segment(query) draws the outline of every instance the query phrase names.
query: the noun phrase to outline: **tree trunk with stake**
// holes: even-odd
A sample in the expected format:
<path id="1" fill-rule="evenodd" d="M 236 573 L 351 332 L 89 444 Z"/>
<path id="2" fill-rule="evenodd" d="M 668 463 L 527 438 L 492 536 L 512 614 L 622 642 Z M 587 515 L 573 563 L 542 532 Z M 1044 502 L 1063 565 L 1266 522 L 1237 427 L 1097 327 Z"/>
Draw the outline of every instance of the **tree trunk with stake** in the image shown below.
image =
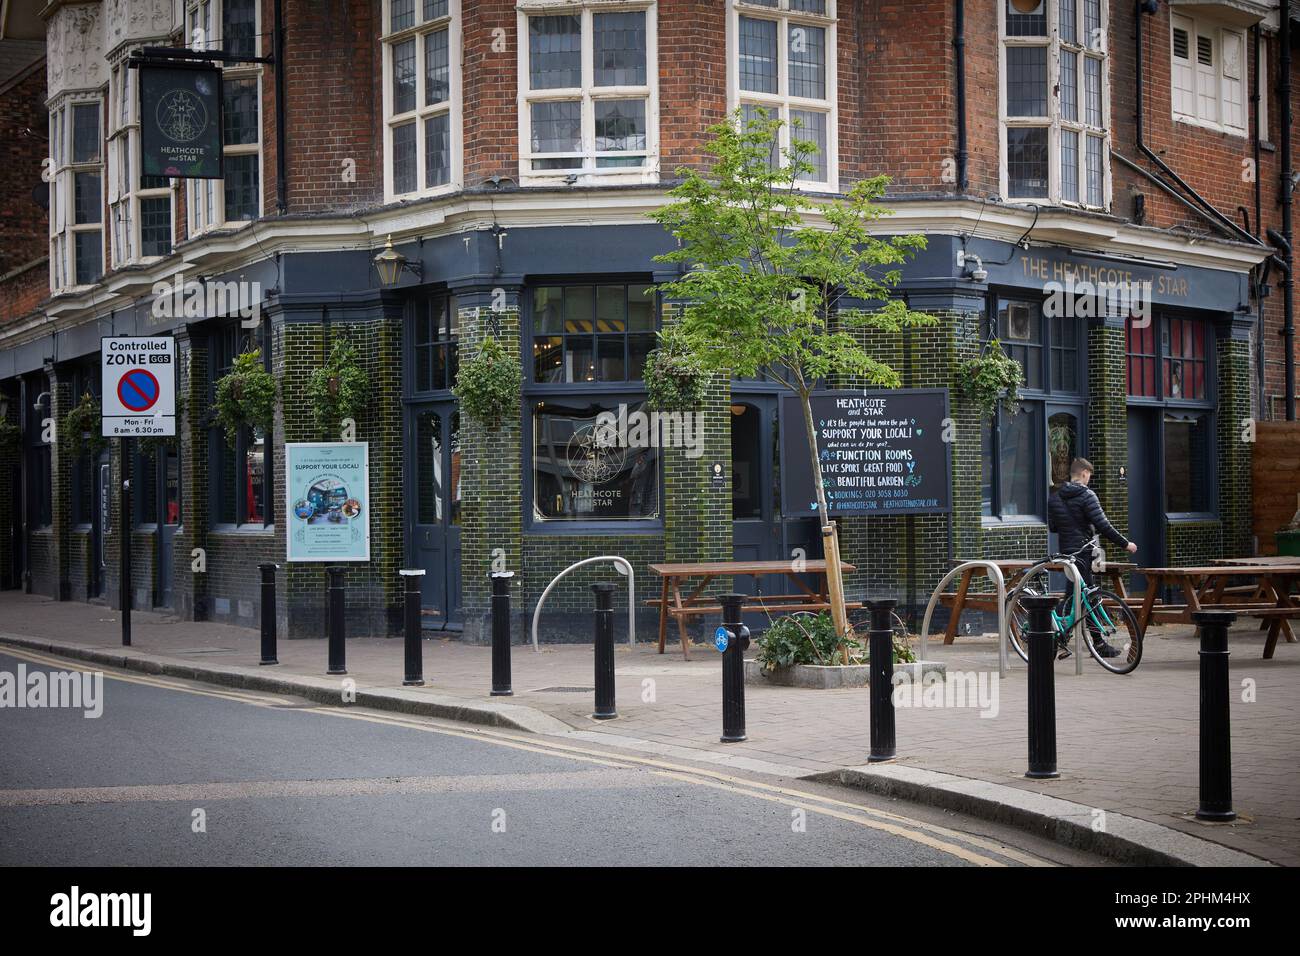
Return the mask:
<path id="1" fill-rule="evenodd" d="M 848 626 L 838 545 L 837 529 L 835 523 L 830 519 L 823 484 L 822 470 L 818 453 L 815 423 L 812 414 L 809 391 L 801 387 L 798 391 L 803 415 L 819 515 L 824 543 L 827 582 L 833 623 L 837 634 L 842 638 L 848 635 Z M 845 644 L 842 650 L 843 663 L 848 664 L 848 650 Z"/>

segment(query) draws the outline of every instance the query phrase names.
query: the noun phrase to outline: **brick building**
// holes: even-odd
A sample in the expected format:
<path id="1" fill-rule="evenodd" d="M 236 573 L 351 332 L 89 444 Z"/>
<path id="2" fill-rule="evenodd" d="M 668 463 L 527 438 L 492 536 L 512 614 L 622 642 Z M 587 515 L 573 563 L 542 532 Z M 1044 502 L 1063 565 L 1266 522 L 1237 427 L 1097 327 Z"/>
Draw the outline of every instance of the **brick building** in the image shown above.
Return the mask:
<path id="1" fill-rule="evenodd" d="M 320 564 L 285 564 L 285 444 L 322 439 L 305 397 L 306 382 L 340 336 L 356 344 L 375 390 L 355 436 L 369 443 L 371 560 L 348 567 L 351 633 L 392 633 L 399 624 L 400 567 L 423 567 L 426 622 L 482 639 L 492 561 L 516 571 L 516 606 L 528 610 L 556 572 L 577 558 L 612 553 L 630 558 L 644 583 L 652 561 L 788 557 L 794 547 L 819 548 L 814 519 L 789 516 L 770 442 L 779 431 L 777 388 L 758 380 L 717 384 L 706 407 L 703 457 L 668 448 L 602 479 L 563 470 L 563 443 L 602 411 L 644 401 L 641 367 L 664 311 L 654 286 L 677 275 L 652 260 L 672 242 L 646 215 L 662 204 L 682 165 L 703 168 L 707 126 L 758 105 L 799 123 L 821 149 L 806 190 L 831 195 L 872 174 L 891 175 L 889 232 L 925 234 L 928 247 L 905 268 L 898 293 L 941 324 L 874 344 L 915 387 L 952 388 L 951 513 L 843 519 L 850 595 L 889 593 L 920 603 L 953 556 L 1031 557 L 1047 553 L 1046 496 L 1071 454 L 1087 454 L 1108 513 L 1140 543 L 1143 562 L 1165 564 L 1254 550 L 1245 420 L 1294 416 L 1294 339 L 1287 319 L 1283 214 L 1293 189 L 1286 153 L 1288 11 L 1275 0 L 1153 0 L 1138 7 L 1093 0 L 499 0 L 50 0 L 39 9 L 45 71 L 0 75 L 6 150 L 0 278 L 0 389 L 19 438 L 4 450 L 3 581 L 62 599 L 117 601 L 120 534 L 130 533 L 134 606 L 172 608 L 180 617 L 256 624 L 258 562 L 279 561 L 281 627 L 292 637 L 321 634 L 323 577 Z M 224 180 L 142 177 L 136 50 L 178 46 L 223 54 Z M 174 335 L 183 413 L 171 448 L 119 442 L 84 453 L 46 426 L 98 389 L 101 335 Z M 451 390 L 458 354 L 471 354 L 490 330 L 521 363 L 520 414 L 489 430 L 460 417 Z M 246 428 L 229 444 L 211 415 L 217 378 L 248 348 L 258 348 L 281 388 L 273 429 Z M 1027 370 L 1024 410 L 989 422 L 953 386 L 955 369 L 996 335 Z M 187 282 L 255 289 L 260 316 L 163 314 L 157 290 Z M 572 575 L 547 605 L 551 637 L 588 633 L 589 584 L 608 570 Z M 1072 304 L 1107 288 L 1144 289 L 1147 319 L 1116 306 L 1053 316 L 1046 300 L 1063 285 Z M 373 261 L 389 239 L 410 266 L 385 286 Z M 133 527 L 123 530 L 116 489 L 131 475 Z M 48 129 L 48 137 L 11 137 L 17 128 Z"/>

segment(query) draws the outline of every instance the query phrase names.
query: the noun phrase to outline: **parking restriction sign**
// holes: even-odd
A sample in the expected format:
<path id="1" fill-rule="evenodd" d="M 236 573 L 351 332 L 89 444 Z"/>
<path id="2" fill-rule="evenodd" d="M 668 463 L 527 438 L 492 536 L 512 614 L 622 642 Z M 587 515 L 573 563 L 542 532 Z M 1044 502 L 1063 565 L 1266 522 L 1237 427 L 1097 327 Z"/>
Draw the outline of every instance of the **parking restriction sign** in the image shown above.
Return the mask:
<path id="1" fill-rule="evenodd" d="M 175 436 L 175 339 L 168 337 L 106 337 L 101 339 L 102 389 L 102 433 L 103 437 Z"/>

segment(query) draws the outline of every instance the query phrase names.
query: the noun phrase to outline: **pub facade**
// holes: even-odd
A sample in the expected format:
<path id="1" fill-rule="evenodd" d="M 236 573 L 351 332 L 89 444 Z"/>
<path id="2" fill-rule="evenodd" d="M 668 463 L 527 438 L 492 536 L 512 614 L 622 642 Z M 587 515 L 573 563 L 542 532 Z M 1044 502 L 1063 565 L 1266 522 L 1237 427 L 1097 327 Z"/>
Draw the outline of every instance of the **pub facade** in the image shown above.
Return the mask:
<path id="1" fill-rule="evenodd" d="M 474 642 L 488 639 L 489 571 L 510 569 L 516 610 L 527 616 L 554 575 L 584 557 L 619 554 L 633 564 L 640 596 L 656 595 L 655 562 L 820 557 L 819 519 L 785 493 L 782 436 L 781 387 L 763 378 L 712 382 L 687 447 L 649 445 L 594 459 L 574 452 L 599 416 L 645 409 L 644 361 L 677 307 L 658 288 L 680 273 L 654 259 L 676 244 L 648 215 L 662 206 L 681 166 L 707 168 L 706 127 L 759 106 L 799 125 L 820 148 L 806 190 L 831 197 L 866 175 L 892 175 L 881 232 L 925 235 L 927 245 L 903 269 L 895 292 L 938 323 L 866 343 L 911 388 L 948 390 L 947 510 L 839 519 L 849 598 L 891 596 L 915 610 L 955 559 L 1047 555 L 1046 500 L 1073 456 L 1089 457 L 1105 510 L 1138 544 L 1141 564 L 1176 564 L 1253 551 L 1248 422 L 1286 414 L 1286 296 L 1265 230 L 1281 197 L 1277 9 L 1263 2 L 1137 13 L 1097 0 L 1000 0 L 965 4 L 965 57 L 954 54 L 952 4 L 928 2 L 936 27 L 852 0 L 519 0 L 377 0 L 334 4 L 364 28 L 357 37 L 295 0 L 55 3 L 41 11 L 48 41 L 42 109 L 51 134 L 44 262 L 7 279 L 41 272 L 47 286 L 0 314 L 0 389 L 18 436 L 0 476 L 11 505 L 0 574 L 5 584 L 66 601 L 119 602 L 121 534 L 130 536 L 133 606 L 252 627 L 258 622 L 258 563 L 278 563 L 281 634 L 322 636 L 325 581 L 321 563 L 285 561 L 302 489 L 287 486 L 285 445 L 323 440 L 308 385 L 339 339 L 354 346 L 372 389 L 351 437 L 368 443 L 370 560 L 347 563 L 349 634 L 399 632 L 403 569 L 421 569 L 425 628 Z M 141 177 L 141 105 L 128 57 L 145 46 L 183 46 L 247 56 L 222 65 L 224 180 Z M 174 336 L 179 414 L 175 441 L 86 447 L 49 428 L 99 388 L 102 337 Z M 490 428 L 462 414 L 452 390 L 459 367 L 492 336 L 519 365 L 520 407 Z M 278 383 L 273 426 L 226 433 L 214 412 L 219 381 L 252 348 Z M 958 386 L 958 370 L 996 338 L 1025 371 L 1020 408 L 985 416 Z M 588 640 L 592 581 L 615 577 L 609 565 L 570 574 L 547 601 L 543 640 Z M 1188 36 L 1208 39 L 1215 66 L 1215 110 L 1179 94 Z M 1197 204 L 1138 145 L 1162 142 L 1166 165 L 1192 154 L 1217 167 L 1184 180 Z M 118 490 L 130 478 L 131 522 L 124 528 Z M 1251 181 L 1222 175 L 1258 156 Z M 1130 99 L 1134 75 L 1149 84 L 1139 107 Z M 1158 54 L 1134 63 L 1137 36 Z M 1218 210 L 1263 210 L 1242 223 Z M 199 308 L 172 307 L 192 288 Z M 1085 40 L 1105 22 L 1108 42 Z"/>

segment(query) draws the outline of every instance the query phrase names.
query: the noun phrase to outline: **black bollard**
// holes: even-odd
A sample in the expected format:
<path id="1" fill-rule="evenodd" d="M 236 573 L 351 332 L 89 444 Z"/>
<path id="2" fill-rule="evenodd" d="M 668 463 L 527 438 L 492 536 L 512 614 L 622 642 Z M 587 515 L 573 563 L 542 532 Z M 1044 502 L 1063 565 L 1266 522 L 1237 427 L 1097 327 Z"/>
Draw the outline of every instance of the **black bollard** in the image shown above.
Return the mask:
<path id="1" fill-rule="evenodd" d="M 345 580 L 346 567 L 327 567 L 328 581 L 328 675 L 346 675 L 345 626 Z"/>
<path id="2" fill-rule="evenodd" d="M 512 696 L 511 679 L 511 659 L 510 594 L 509 590 L 513 571 L 490 572 L 492 591 L 492 655 L 491 696 Z"/>
<path id="3" fill-rule="evenodd" d="M 894 706 L 892 697 L 893 641 L 891 614 L 897 602 L 894 598 L 866 602 L 872 619 L 869 633 L 870 685 L 870 747 L 869 763 L 895 759 L 896 754 L 896 727 Z"/>
<path id="4" fill-rule="evenodd" d="M 595 691 L 595 710 L 592 718 L 603 720 L 616 718 L 615 700 L 613 618 L 612 598 L 616 585 L 608 582 L 592 584 L 596 604 L 594 637 Z"/>
<path id="5" fill-rule="evenodd" d="M 263 563 L 258 565 L 261 573 L 261 658 L 259 662 L 262 665 L 278 665 L 277 652 L 276 611 L 276 586 L 275 575 L 278 565 L 271 563 Z"/>
<path id="6" fill-rule="evenodd" d="M 1199 805 L 1195 815 L 1197 819 L 1222 822 L 1237 819 L 1232 807 L 1232 794 L 1229 699 L 1230 695 L 1228 629 L 1236 620 L 1236 613 L 1229 611 L 1202 611 L 1192 614 L 1200 633 Z"/>
<path id="7" fill-rule="evenodd" d="M 405 665 L 404 686 L 419 686 L 424 684 L 421 637 L 421 612 L 422 604 L 420 584 L 425 573 L 423 569 L 398 571 L 404 582 L 404 619 Z"/>
<path id="8" fill-rule="evenodd" d="M 715 645 L 725 636 L 726 644 L 723 648 L 722 685 L 723 734 L 720 742 L 740 742 L 747 740 L 746 731 L 744 688 L 744 666 L 743 653 L 749 646 L 749 630 L 742 622 L 742 606 L 746 596 L 738 593 L 720 594 L 722 609 L 722 626 L 715 631 Z"/>
<path id="9" fill-rule="evenodd" d="M 1054 663 L 1056 656 L 1055 633 L 1052 621 L 1052 611 L 1059 599 L 1050 595 L 1032 595 L 1021 599 L 1028 612 L 1028 631 L 1026 637 L 1029 652 L 1028 695 L 1028 737 L 1029 767 L 1025 777 L 1037 779 L 1059 777 L 1057 766 L 1055 699 L 1054 690 Z"/>

